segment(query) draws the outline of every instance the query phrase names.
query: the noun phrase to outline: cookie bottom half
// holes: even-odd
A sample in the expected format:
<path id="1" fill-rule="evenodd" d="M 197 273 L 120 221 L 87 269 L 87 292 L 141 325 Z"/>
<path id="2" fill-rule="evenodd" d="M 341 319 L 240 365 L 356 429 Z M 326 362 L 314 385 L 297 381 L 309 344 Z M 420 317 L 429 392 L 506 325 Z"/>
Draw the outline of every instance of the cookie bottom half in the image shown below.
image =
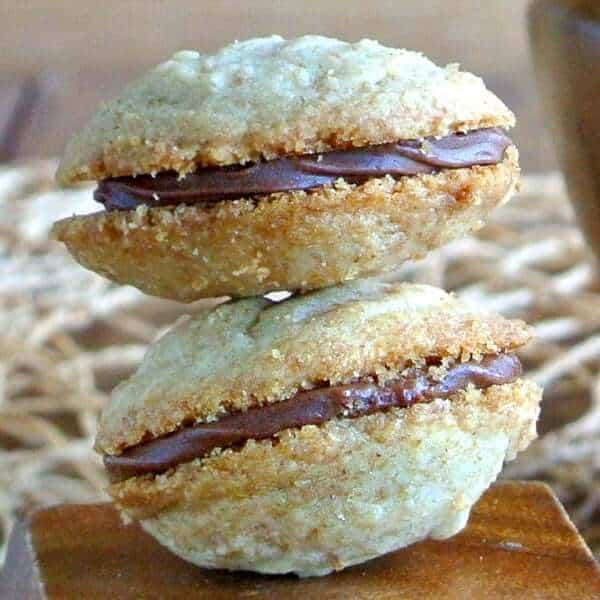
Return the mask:
<path id="1" fill-rule="evenodd" d="M 443 170 L 436 174 L 403 177 L 395 181 L 390 177 L 372 179 L 361 185 L 350 185 L 343 182 L 309 192 L 282 192 L 254 199 L 229 200 L 211 204 L 150 209 L 144 206 L 132 211 L 101 212 L 62 220 L 54 226 L 53 236 L 64 243 L 81 264 L 120 284 L 130 284 L 149 294 L 187 302 L 201 298 L 227 295 L 236 297 L 257 295 L 276 290 L 311 290 L 371 274 L 390 271 L 406 260 L 422 257 L 429 251 L 482 226 L 487 214 L 510 196 L 518 180 L 517 150 L 511 145 L 503 162 L 496 165 Z"/>
<path id="2" fill-rule="evenodd" d="M 441 539 L 455 534 L 465 526 L 472 505 L 497 476 L 505 460 L 510 460 L 535 437 L 535 424 L 542 392 L 533 382 L 521 381 L 476 391 L 472 387 L 450 399 L 370 415 L 356 419 L 335 419 L 322 425 L 282 431 L 274 440 L 248 441 L 242 448 L 216 452 L 206 458 L 185 463 L 163 475 L 136 477 L 111 485 L 110 492 L 126 516 L 140 520 L 144 529 L 179 556 L 203 567 L 256 571 L 264 573 L 295 573 L 301 576 L 324 575 L 430 537 Z"/>

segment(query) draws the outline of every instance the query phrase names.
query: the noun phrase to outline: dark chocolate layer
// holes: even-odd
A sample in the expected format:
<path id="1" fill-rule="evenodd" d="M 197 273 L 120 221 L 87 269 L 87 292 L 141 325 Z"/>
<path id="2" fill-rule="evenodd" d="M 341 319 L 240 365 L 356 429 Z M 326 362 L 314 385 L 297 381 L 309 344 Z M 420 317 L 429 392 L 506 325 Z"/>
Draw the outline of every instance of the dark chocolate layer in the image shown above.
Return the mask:
<path id="1" fill-rule="evenodd" d="M 395 407 L 408 407 L 419 402 L 427 402 L 437 398 L 446 398 L 472 384 L 478 389 L 509 383 L 521 376 L 522 368 L 519 360 L 514 354 L 499 354 L 486 357 L 482 360 L 460 363 L 450 368 L 442 381 L 435 381 L 424 370 L 416 370 L 413 374 L 380 386 L 374 383 L 357 383 L 322 388 L 301 392 L 287 400 L 251 409 L 246 412 L 225 416 L 215 422 L 192 425 L 173 433 L 130 448 L 118 456 L 104 455 L 104 463 L 111 481 L 118 481 L 140 475 L 161 473 L 181 463 L 205 456 L 215 448 L 226 448 L 242 444 L 248 440 L 270 438 L 282 430 L 311 424 L 318 425 L 337 417 L 353 418 Z"/>
<path id="2" fill-rule="evenodd" d="M 387 175 L 400 176 L 434 173 L 444 168 L 460 168 L 500 163 L 503 159 L 505 150 L 512 142 L 503 129 L 487 128 L 447 136 L 439 139 L 431 138 L 357 148 L 249 164 L 215 168 L 202 168 L 182 178 L 172 172 L 159 173 L 156 177 L 146 175 L 108 179 L 100 182 L 94 194 L 95 200 L 103 204 L 107 210 L 129 210 L 143 204 L 150 206 L 172 206 L 255 196 L 293 190 L 308 190 L 334 183 L 336 179 L 343 178 L 350 183 L 361 183 L 370 178 Z"/>

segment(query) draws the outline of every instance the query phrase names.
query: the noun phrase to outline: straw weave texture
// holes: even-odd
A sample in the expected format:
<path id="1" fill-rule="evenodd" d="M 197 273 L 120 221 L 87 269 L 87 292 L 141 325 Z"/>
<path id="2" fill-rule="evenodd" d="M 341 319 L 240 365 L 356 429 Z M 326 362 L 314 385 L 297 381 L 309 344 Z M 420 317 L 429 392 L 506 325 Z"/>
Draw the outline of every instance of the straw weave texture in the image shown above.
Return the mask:
<path id="1" fill-rule="evenodd" d="M 0 168 L 0 441 L 0 565 L 7 536 L 18 511 L 45 503 L 93 501 L 103 497 L 104 475 L 98 458 L 91 449 L 98 413 L 107 400 L 111 388 L 137 366 L 147 346 L 181 315 L 195 312 L 203 303 L 183 305 L 147 297 L 132 288 L 115 286 L 78 266 L 60 245 L 46 239 L 52 220 L 72 214 L 96 210 L 89 185 L 69 191 L 57 189 L 53 182 L 55 163 L 48 161 Z M 561 177 L 555 174 L 525 177 L 521 193 L 511 203 L 497 211 L 488 225 L 476 236 L 459 240 L 394 275 L 452 290 L 474 306 L 525 319 L 536 328 L 537 340 L 521 354 L 529 376 L 546 388 L 540 427 L 541 438 L 505 470 L 504 477 L 542 479 L 553 486 L 596 555 L 600 555 L 600 279 L 573 219 Z"/>

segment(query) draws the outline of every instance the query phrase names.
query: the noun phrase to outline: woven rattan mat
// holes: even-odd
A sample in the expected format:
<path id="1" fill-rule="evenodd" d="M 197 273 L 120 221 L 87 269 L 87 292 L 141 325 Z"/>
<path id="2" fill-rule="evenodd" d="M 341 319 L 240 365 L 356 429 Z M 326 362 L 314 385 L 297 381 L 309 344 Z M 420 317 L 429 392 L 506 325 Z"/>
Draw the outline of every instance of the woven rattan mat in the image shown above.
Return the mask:
<path id="1" fill-rule="evenodd" d="M 0 548 L 4 543 L 17 511 L 43 503 L 88 501 L 100 498 L 105 479 L 99 461 L 91 449 L 98 413 L 114 384 L 132 371 L 141 359 L 147 345 L 180 315 L 198 310 L 202 303 L 187 306 L 146 297 L 130 287 L 117 287 L 78 266 L 58 244 L 46 240 L 51 221 L 73 213 L 96 210 L 88 187 L 67 191 L 55 189 L 52 179 L 55 163 L 47 162 L 0 168 L 0 456 Z M 538 441 L 505 470 L 505 477 L 544 479 L 554 487 L 597 556 L 600 552 L 600 281 L 572 217 L 561 178 L 555 174 L 525 177 L 520 195 L 496 212 L 491 222 L 476 236 L 458 241 L 401 271 L 403 277 L 451 289 L 474 305 L 526 320 L 536 328 L 537 341 L 522 354 L 529 376 L 546 387 Z"/>

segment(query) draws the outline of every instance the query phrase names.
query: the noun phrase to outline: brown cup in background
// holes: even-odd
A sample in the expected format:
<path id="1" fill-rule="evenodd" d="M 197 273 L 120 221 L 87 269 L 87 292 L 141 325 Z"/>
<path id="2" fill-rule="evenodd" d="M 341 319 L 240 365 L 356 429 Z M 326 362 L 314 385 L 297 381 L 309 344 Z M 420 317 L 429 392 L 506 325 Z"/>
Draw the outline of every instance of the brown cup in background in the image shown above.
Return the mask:
<path id="1" fill-rule="evenodd" d="M 560 164 L 565 174 L 570 197 L 588 242 L 600 260 L 600 0 L 535 0 L 529 8 L 529 33 L 539 92 Z"/>

